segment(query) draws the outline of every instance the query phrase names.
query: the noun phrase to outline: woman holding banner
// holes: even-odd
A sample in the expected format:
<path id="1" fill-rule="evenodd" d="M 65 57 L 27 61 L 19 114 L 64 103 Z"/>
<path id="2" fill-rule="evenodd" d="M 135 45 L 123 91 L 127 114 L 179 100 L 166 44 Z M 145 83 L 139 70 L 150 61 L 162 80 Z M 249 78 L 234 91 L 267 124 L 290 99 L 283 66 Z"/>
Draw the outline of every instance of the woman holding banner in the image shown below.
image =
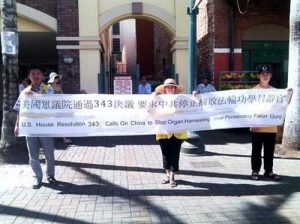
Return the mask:
<path id="1" fill-rule="evenodd" d="M 53 72 L 51 72 L 49 76 L 49 79 L 47 83 L 49 84 L 48 86 L 50 90 L 52 90 L 54 94 L 63 94 L 62 86 L 61 85 L 62 75 L 58 75 L 57 73 Z M 63 141 L 65 144 L 69 144 L 72 143 L 72 140 L 68 138 L 64 137 L 63 136 Z"/>
<path id="2" fill-rule="evenodd" d="M 252 133 L 252 144 L 251 165 L 252 169 L 251 180 L 259 180 L 259 172 L 262 164 L 261 157 L 262 145 L 264 149 L 264 176 L 271 179 L 278 181 L 280 180 L 280 176 L 274 173 L 273 172 L 273 162 L 275 147 L 276 140 L 277 126 L 273 126 L 269 127 L 253 127 L 250 129 Z M 271 67 L 267 65 L 263 65 L 259 70 L 259 78 L 260 82 L 254 89 L 270 89 L 274 88 L 269 83 L 272 76 Z M 288 89 L 290 98 L 292 95 L 292 89 Z M 291 97 L 289 100 L 290 101 Z"/>
<path id="3" fill-rule="evenodd" d="M 166 172 L 166 176 L 162 180 L 162 184 L 170 184 L 171 187 L 176 187 L 177 185 L 175 178 L 175 174 L 179 169 L 179 161 L 181 144 L 183 139 L 187 139 L 187 132 L 181 132 L 179 133 L 172 133 L 162 134 L 160 133 L 156 134 L 156 139 L 159 143 L 162 151 L 163 167 Z M 180 85 L 176 85 L 175 79 L 169 79 L 164 80 L 164 84 L 157 86 L 153 95 L 162 94 L 177 94 L 182 92 L 186 89 Z"/>

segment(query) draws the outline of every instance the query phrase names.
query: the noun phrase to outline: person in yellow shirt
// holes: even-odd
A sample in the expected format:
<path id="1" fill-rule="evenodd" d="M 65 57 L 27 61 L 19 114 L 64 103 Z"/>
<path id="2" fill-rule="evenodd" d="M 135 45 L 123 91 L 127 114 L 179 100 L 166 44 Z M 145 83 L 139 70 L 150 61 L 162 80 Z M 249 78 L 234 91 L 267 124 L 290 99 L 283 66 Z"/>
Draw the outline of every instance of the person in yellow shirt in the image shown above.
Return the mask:
<path id="1" fill-rule="evenodd" d="M 183 139 L 187 139 L 187 132 L 179 132 L 181 133 L 156 134 L 156 139 L 159 143 L 162 151 L 163 167 L 166 172 L 166 177 L 162 179 L 162 184 L 170 184 L 171 187 L 176 187 L 177 185 L 175 178 L 175 173 L 179 171 L 179 164 L 180 150 Z M 165 80 L 163 84 L 156 87 L 154 94 L 177 94 L 183 92 L 185 89 L 182 85 L 177 85 L 175 80 L 170 78 Z"/>
<path id="2" fill-rule="evenodd" d="M 280 180 L 280 176 L 274 173 L 273 172 L 273 162 L 277 130 L 277 126 L 270 127 L 253 127 L 249 130 L 252 132 L 252 144 L 251 165 L 252 169 L 251 180 L 259 180 L 259 173 L 262 163 L 261 159 L 262 145 L 264 149 L 264 169 L 265 171 L 264 176 L 271 179 L 276 180 Z M 269 83 L 272 76 L 271 68 L 267 65 L 263 65 L 259 70 L 259 77 L 260 83 L 253 88 L 258 89 L 269 89 L 274 88 Z"/>

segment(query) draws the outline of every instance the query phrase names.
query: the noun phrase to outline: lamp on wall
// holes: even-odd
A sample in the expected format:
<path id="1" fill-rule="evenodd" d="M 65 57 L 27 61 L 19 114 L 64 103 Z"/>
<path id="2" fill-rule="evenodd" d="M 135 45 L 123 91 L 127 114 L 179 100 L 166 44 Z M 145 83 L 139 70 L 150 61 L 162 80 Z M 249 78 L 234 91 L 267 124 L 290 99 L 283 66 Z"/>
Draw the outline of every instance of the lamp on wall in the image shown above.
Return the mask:
<path id="1" fill-rule="evenodd" d="M 63 56 L 63 60 L 65 64 L 72 64 L 74 60 L 74 59 L 71 55 L 67 54 Z"/>

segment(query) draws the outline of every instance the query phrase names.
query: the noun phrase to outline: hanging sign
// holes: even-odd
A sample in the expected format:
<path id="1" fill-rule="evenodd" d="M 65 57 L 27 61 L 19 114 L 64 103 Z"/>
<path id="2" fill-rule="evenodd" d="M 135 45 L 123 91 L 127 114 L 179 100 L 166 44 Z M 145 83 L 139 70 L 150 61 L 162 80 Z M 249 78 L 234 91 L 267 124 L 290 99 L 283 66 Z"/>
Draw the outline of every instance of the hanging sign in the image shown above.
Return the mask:
<path id="1" fill-rule="evenodd" d="M 16 44 L 17 46 L 18 36 L 16 32 L 8 31 L 1 31 L 1 35 L 2 53 L 5 54 L 16 55 L 17 53 Z"/>

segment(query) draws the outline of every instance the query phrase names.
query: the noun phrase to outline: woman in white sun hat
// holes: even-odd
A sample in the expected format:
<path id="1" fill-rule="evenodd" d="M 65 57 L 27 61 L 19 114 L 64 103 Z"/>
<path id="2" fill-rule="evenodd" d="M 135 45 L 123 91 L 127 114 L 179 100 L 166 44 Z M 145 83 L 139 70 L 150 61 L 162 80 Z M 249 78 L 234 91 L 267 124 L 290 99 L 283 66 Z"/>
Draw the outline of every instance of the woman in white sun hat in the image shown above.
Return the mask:
<path id="1" fill-rule="evenodd" d="M 57 73 L 53 72 L 51 72 L 49 76 L 49 80 L 48 83 L 49 89 L 51 89 L 52 90 L 54 94 L 63 94 L 62 87 L 61 85 L 62 75 L 58 75 Z M 72 140 L 68 138 L 64 137 L 63 138 L 63 142 L 66 144 L 72 143 Z"/>
<path id="2" fill-rule="evenodd" d="M 166 172 L 166 176 L 162 180 L 162 184 L 170 184 L 171 187 L 176 187 L 177 185 L 175 178 L 175 173 L 179 171 L 179 161 L 181 145 L 183 141 L 183 139 L 187 139 L 187 132 L 182 132 L 178 133 L 172 133 L 162 134 L 160 133 L 156 134 L 156 139 L 159 143 L 162 151 L 163 167 Z M 159 94 L 177 94 L 181 93 L 185 91 L 185 87 L 176 84 L 176 80 L 169 78 L 164 81 L 164 84 L 158 86 L 155 90 L 154 95 Z"/>
<path id="3" fill-rule="evenodd" d="M 58 75 L 57 73 L 53 72 L 51 72 L 49 76 L 49 81 L 47 83 L 49 84 L 49 88 L 52 89 L 55 94 L 61 94 L 63 93 L 61 84 L 62 76 L 63 75 Z"/>

